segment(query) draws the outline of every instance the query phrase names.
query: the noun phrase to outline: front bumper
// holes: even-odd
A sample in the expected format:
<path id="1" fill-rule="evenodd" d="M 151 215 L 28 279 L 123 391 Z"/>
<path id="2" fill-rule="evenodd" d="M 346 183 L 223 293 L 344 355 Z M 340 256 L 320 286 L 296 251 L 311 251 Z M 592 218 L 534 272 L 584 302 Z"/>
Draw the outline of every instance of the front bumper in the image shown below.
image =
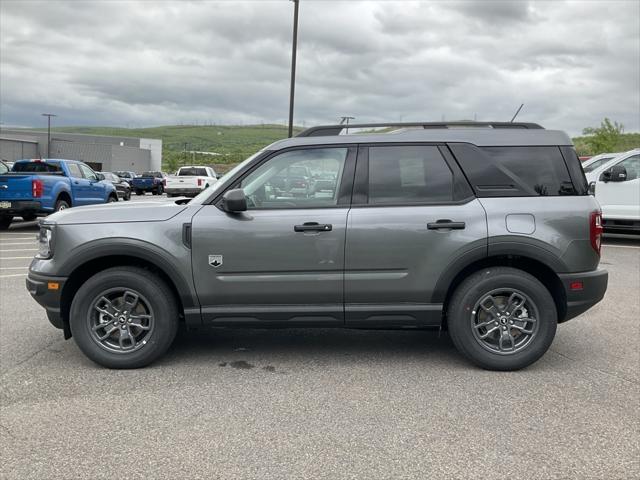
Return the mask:
<path id="1" fill-rule="evenodd" d="M 36 201 L 12 201 L 7 200 L 12 205 L 8 208 L 0 208 L 0 215 L 7 215 L 11 216 L 15 215 L 19 216 L 23 213 L 28 212 L 33 213 L 37 212 L 41 210 L 41 203 Z M 5 201 L 1 200 L 0 199 L 0 203 Z"/>
<path id="2" fill-rule="evenodd" d="M 602 268 L 595 271 L 571 274 L 560 274 L 559 277 L 563 285 L 565 291 L 567 302 L 567 311 L 565 317 L 559 321 L 563 322 L 573 318 L 583 313 L 602 300 L 606 292 L 608 281 L 608 272 Z M 578 288 L 581 283 L 582 288 Z"/>
<path id="3" fill-rule="evenodd" d="M 42 275 L 29 271 L 26 281 L 27 289 L 36 302 L 45 308 L 49 320 L 53 326 L 60 329 L 64 329 L 65 325 L 61 315 L 61 298 L 64 285 L 67 281 L 67 277 L 58 277 Z"/>

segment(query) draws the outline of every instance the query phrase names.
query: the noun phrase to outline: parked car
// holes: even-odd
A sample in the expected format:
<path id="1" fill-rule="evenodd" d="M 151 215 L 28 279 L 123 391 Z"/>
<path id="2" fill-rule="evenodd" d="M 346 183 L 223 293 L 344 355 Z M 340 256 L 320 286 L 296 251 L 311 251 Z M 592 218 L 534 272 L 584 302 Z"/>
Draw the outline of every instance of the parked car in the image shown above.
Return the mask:
<path id="1" fill-rule="evenodd" d="M 599 269 L 602 226 L 599 205 L 587 191 L 587 182 L 569 137 L 564 132 L 547 130 L 533 123 L 465 123 L 466 128 L 449 128 L 451 124 L 403 124 L 423 127 L 393 133 L 342 135 L 343 125 L 310 128 L 295 137 L 275 142 L 231 170 L 224 178 L 188 202 L 86 208 L 56 213 L 41 224 L 39 253 L 31 264 L 26 285 L 30 293 L 47 311 L 49 319 L 93 361 L 111 368 L 138 368 L 152 362 L 168 350 L 182 321 L 189 327 L 311 327 L 447 329 L 457 349 L 475 364 L 491 370 L 515 370 L 534 363 L 549 349 L 558 324 L 580 315 L 602 299 L 607 288 L 608 272 Z M 268 186 L 275 179 L 297 166 L 305 166 L 322 178 L 336 180 L 333 186 L 324 185 L 320 195 L 293 197 Z M 356 125 L 366 129 L 381 125 Z"/>
<path id="2" fill-rule="evenodd" d="M 118 197 L 126 201 L 130 200 L 131 196 L 131 187 L 129 183 L 119 176 L 114 173 L 110 172 L 100 172 L 100 174 L 103 178 L 103 180 L 112 183 L 116 189 Z"/>
<path id="3" fill-rule="evenodd" d="M 640 233 L 640 149 L 635 149 L 619 155 L 598 168 L 587 174 L 587 178 L 590 182 L 590 188 L 602 208 L 603 225 L 606 231 L 614 233 Z"/>
<path id="4" fill-rule="evenodd" d="M 14 216 L 20 216 L 26 221 L 33 220 L 39 215 L 52 213 L 75 206 L 88 205 L 118 201 L 114 185 L 100 181 L 96 173 L 87 165 L 79 161 L 60 159 L 37 159 L 35 160 L 20 160 L 15 163 L 10 171 L 0 175 L 0 230 L 6 230 L 10 225 Z"/>
<path id="5" fill-rule="evenodd" d="M 113 173 L 129 183 L 131 186 L 131 181 L 138 176 L 135 172 L 131 171 L 114 171 Z"/>
<path id="6" fill-rule="evenodd" d="M 149 172 L 144 172 L 139 176 L 132 179 L 131 184 L 132 189 L 135 191 L 136 195 L 142 195 L 149 191 L 154 195 L 161 195 L 164 190 L 164 180 L 166 176 L 165 172 L 155 171 L 147 171 Z"/>
<path id="7" fill-rule="evenodd" d="M 180 195 L 187 196 L 195 196 L 210 186 L 217 182 L 217 175 L 212 167 L 204 166 L 185 166 L 180 168 L 174 176 L 166 176 L 164 189 L 168 197 L 172 197 Z"/>

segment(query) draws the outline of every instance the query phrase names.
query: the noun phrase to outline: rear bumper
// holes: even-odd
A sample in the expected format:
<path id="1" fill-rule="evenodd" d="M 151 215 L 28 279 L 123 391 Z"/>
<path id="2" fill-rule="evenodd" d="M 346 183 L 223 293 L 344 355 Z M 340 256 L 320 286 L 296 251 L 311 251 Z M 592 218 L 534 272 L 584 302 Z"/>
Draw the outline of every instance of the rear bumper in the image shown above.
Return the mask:
<path id="1" fill-rule="evenodd" d="M 46 309 L 49 320 L 53 326 L 60 329 L 64 329 L 64 323 L 61 314 L 61 298 L 63 287 L 68 278 L 62 277 L 44 276 L 33 272 L 29 272 L 26 281 L 26 285 L 27 289 L 36 302 Z"/>
<path id="2" fill-rule="evenodd" d="M 181 188 L 169 187 L 165 187 L 164 191 L 168 194 L 182 195 L 189 196 L 193 196 L 197 195 L 202 192 L 202 189 L 196 187 L 192 188 Z"/>
<path id="3" fill-rule="evenodd" d="M 560 274 L 559 277 L 564 287 L 567 301 L 567 311 L 565 317 L 559 321 L 561 322 L 569 320 L 583 313 L 602 300 L 606 292 L 608 281 L 608 272 L 602 268 L 591 272 L 587 272 L 571 274 Z M 581 282 L 582 287 L 578 288 Z"/>
<path id="4" fill-rule="evenodd" d="M 20 201 L 6 200 L 6 201 L 11 203 L 11 208 L 0 208 L 0 215 L 19 215 L 26 212 L 37 212 L 41 210 L 41 203 L 37 201 Z M 4 200 L 0 200 L 0 202 L 6 202 Z"/>

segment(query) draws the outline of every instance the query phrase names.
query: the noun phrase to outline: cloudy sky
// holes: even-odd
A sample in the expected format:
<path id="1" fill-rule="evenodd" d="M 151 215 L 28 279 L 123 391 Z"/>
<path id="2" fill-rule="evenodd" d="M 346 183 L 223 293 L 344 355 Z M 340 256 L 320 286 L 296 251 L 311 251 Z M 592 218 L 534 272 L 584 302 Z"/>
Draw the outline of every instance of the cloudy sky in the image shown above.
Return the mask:
<path id="1" fill-rule="evenodd" d="M 295 118 L 298 125 L 333 122 L 341 115 L 356 116 L 358 121 L 437 121 L 447 119 L 509 120 L 520 103 L 526 103 L 519 120 L 533 121 L 574 134 L 606 117 L 622 122 L 628 131 L 640 131 L 640 1 L 391 1 L 365 1 L 301 0 Z M 284 123 L 287 117 L 293 3 L 287 0 L 221 1 L 79 1 L 0 0 L 0 120 L 5 125 L 42 126 L 41 112 L 57 112 L 56 125 L 147 126 L 186 123 Z"/>

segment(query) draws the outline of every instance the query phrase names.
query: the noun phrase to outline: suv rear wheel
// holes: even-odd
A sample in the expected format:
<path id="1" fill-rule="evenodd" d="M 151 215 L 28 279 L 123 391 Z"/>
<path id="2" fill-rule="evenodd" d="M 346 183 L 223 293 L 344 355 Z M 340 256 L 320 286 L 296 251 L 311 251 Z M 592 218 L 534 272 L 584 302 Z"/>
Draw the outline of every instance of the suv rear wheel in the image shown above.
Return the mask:
<path id="1" fill-rule="evenodd" d="M 166 352 L 175 338 L 178 326 L 178 313 L 173 293 L 163 280 L 147 270 L 135 267 L 117 267 L 100 272 L 85 282 L 75 295 L 70 312 L 70 326 L 72 334 L 79 348 L 93 361 L 108 368 L 136 368 L 148 365 Z"/>
<path id="2" fill-rule="evenodd" d="M 448 317 L 449 332 L 455 346 L 468 359 L 483 368 L 493 370 L 518 370 L 535 362 L 547 351 L 555 335 L 557 324 L 557 310 L 552 297 L 547 289 L 535 277 L 518 269 L 506 267 L 490 267 L 475 273 L 460 284 L 449 302 Z"/>

